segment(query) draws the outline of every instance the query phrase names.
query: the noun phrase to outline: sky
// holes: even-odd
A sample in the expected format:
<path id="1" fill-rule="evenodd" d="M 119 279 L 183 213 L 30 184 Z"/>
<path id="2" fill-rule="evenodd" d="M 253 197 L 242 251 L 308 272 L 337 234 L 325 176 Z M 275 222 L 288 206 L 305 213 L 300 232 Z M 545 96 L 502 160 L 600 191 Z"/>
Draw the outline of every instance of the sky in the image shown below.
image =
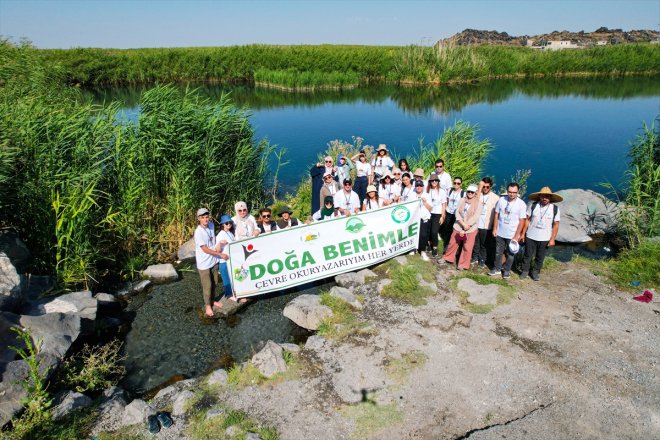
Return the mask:
<path id="1" fill-rule="evenodd" d="M 468 28 L 503 31 L 515 36 L 545 33 L 564 30 L 589 32 L 602 27 L 628 29 L 660 29 L 660 0 L 510 0 L 504 1 L 490 0 L 412 0 L 408 1 L 368 0 L 227 1 L 217 0 L 0 0 L 0 36 L 17 41 L 24 37 L 40 48 L 102 47 L 107 48 L 221 46 L 251 44 L 301 44 L 428 45 Z"/>

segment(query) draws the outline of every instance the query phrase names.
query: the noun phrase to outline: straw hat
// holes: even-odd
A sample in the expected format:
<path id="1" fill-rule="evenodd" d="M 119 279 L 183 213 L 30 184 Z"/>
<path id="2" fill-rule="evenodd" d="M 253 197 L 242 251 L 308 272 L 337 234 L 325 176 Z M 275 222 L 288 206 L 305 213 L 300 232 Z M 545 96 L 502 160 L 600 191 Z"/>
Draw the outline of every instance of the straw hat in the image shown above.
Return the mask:
<path id="1" fill-rule="evenodd" d="M 367 185 L 366 193 L 373 192 L 377 192 L 377 190 L 375 186 L 373 185 L 369 185 L 368 187 Z"/>
<path id="2" fill-rule="evenodd" d="M 419 176 L 424 177 L 424 170 L 421 168 L 417 168 L 414 172 L 414 176 Z"/>
<path id="3" fill-rule="evenodd" d="M 381 181 L 385 180 L 386 177 L 390 177 L 390 179 L 392 179 L 394 178 L 391 172 L 389 171 L 390 170 L 386 171 L 384 175 L 381 177 Z"/>
<path id="4" fill-rule="evenodd" d="M 380 144 L 377 149 L 376 151 L 379 152 L 377 151 L 383 150 L 388 151 L 386 145 L 387 144 Z"/>
<path id="5" fill-rule="evenodd" d="M 540 191 L 533 193 L 529 194 L 529 199 L 533 201 L 539 201 L 540 197 L 542 194 L 550 196 L 550 203 L 557 203 L 563 201 L 563 199 L 559 194 L 553 193 L 549 186 L 544 186 Z"/>

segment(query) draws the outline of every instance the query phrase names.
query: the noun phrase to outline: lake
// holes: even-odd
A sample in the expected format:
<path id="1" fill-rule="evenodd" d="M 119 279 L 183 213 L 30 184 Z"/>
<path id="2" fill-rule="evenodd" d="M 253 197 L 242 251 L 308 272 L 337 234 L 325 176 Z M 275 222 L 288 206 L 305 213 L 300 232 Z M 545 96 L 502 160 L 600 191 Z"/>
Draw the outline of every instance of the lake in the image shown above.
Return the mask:
<path id="1" fill-rule="evenodd" d="M 280 190 L 291 192 L 330 141 L 336 139 L 351 141 L 352 136 L 360 136 L 369 145 L 387 144 L 396 158 L 411 155 L 422 139 L 432 142 L 459 119 L 481 126 L 480 137 L 490 138 L 495 147 L 484 166 L 484 175 L 495 176 L 497 187 L 501 186 L 518 170 L 529 169 L 532 173 L 528 182 L 530 192 L 548 184 L 552 189 L 583 188 L 604 192 L 599 183 L 608 181 L 619 187 L 627 165 L 627 154 L 630 143 L 640 131 L 644 122 L 651 124 L 660 113 L 660 81 L 653 77 L 627 77 L 623 78 L 568 78 L 490 81 L 476 84 L 415 87 L 374 86 L 345 91 L 327 91 L 311 93 L 292 93 L 246 86 L 198 85 L 200 93 L 217 100 L 222 93 L 229 92 L 237 104 L 249 108 L 257 139 L 264 138 L 286 150 L 285 160 L 289 163 L 279 171 Z M 138 99 L 145 86 L 99 89 L 87 91 L 97 101 L 119 100 L 128 117 L 135 118 L 139 111 Z"/>

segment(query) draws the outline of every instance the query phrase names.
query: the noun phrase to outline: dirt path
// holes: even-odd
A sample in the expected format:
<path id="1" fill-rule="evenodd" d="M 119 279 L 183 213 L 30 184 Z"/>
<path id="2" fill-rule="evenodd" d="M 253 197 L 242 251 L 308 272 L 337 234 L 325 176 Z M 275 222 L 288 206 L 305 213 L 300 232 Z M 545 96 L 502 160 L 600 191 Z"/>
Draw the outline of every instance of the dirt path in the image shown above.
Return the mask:
<path id="1" fill-rule="evenodd" d="M 438 292 L 425 306 L 412 307 L 378 296 L 372 284 L 360 288 L 366 297 L 361 318 L 368 321 L 371 327 L 339 344 L 315 339 L 316 347 L 304 350 L 300 356 L 301 379 L 225 392 L 222 401 L 276 427 L 282 439 L 329 439 L 352 438 L 396 439 L 585 438 L 660 438 L 660 302 L 645 304 L 630 300 L 631 294 L 619 292 L 602 282 L 585 267 L 572 263 L 560 264 L 538 282 L 510 279 L 516 290 L 513 299 L 486 314 L 471 314 L 462 308 L 459 296 L 448 288 L 444 281 L 457 272 L 446 268 L 440 268 Z"/>

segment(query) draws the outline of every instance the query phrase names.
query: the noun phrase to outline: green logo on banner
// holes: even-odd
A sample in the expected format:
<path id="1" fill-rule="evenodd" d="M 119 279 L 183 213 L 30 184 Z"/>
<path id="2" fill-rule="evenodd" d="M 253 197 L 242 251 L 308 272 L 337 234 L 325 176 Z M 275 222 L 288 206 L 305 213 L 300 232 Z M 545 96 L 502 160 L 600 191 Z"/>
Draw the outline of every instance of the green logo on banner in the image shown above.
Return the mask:
<path id="1" fill-rule="evenodd" d="M 397 223 L 403 223 L 408 221 L 410 217 L 410 212 L 407 207 L 403 206 L 399 206 L 399 207 L 394 208 L 391 214 L 392 220 Z"/>
<path id="2" fill-rule="evenodd" d="M 364 223 L 360 218 L 356 217 L 351 217 L 347 220 L 345 228 L 348 232 L 355 233 L 357 233 L 361 231 L 366 225 Z"/>

